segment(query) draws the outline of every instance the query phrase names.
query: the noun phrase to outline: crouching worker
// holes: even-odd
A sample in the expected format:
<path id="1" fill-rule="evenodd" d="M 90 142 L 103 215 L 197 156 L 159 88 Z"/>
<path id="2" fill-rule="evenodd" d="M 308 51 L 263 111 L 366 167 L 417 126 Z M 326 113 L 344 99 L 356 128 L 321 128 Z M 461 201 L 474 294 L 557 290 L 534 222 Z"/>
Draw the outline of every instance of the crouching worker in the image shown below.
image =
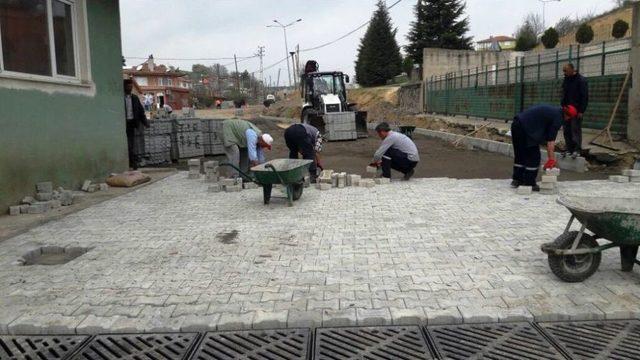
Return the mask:
<path id="1" fill-rule="evenodd" d="M 526 186 L 532 186 L 533 191 L 539 191 L 536 181 L 541 160 L 540 145 L 546 145 L 548 160 L 544 165 L 545 169 L 554 168 L 557 163 L 555 159 L 555 142 L 558 132 L 562 125 L 563 121 L 577 116 L 577 110 L 574 106 L 570 105 L 561 108 L 549 105 L 535 105 L 519 114 L 514 119 L 511 128 L 514 156 L 513 179 L 511 186 L 515 188 L 521 185 Z"/>
<path id="2" fill-rule="evenodd" d="M 264 149 L 271 150 L 273 139 L 269 134 L 263 134 L 262 131 L 253 124 L 245 120 L 239 119 L 231 119 L 223 121 L 223 142 L 228 163 L 238 168 L 244 172 L 248 172 L 249 168 L 265 162 Z M 234 177 L 238 177 L 239 173 L 233 168 L 229 176 Z"/>
<path id="3" fill-rule="evenodd" d="M 375 131 L 382 140 L 382 143 L 374 154 L 372 166 L 377 166 L 382 168 L 382 177 L 391 178 L 391 169 L 395 170 L 404 174 L 404 180 L 409 180 L 414 174 L 414 170 L 420 159 L 417 147 L 413 141 L 405 135 L 391 130 L 389 123 L 383 122 L 376 126 Z"/>
<path id="4" fill-rule="evenodd" d="M 314 160 L 309 167 L 311 182 L 315 184 L 317 177 L 317 169 L 322 167 L 318 154 L 322 149 L 322 137 L 318 129 L 313 126 L 306 124 L 294 124 L 287 128 L 284 133 L 285 142 L 289 150 L 289 159 L 298 159 L 300 153 L 304 160 Z"/>

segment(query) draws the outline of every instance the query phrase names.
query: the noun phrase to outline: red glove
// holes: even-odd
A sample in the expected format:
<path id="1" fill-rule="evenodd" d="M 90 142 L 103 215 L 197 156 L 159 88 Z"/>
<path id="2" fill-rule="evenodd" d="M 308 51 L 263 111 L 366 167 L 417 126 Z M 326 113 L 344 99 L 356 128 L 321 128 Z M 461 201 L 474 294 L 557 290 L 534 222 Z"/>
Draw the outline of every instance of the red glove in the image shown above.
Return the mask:
<path id="1" fill-rule="evenodd" d="M 556 167 L 557 163 L 557 161 L 553 159 L 550 159 L 545 163 L 544 168 L 545 169 L 551 169 Z"/>
<path id="2" fill-rule="evenodd" d="M 369 163 L 369 166 L 374 167 L 378 167 L 380 166 L 382 162 L 380 161 L 376 162 L 372 162 L 370 165 Z"/>

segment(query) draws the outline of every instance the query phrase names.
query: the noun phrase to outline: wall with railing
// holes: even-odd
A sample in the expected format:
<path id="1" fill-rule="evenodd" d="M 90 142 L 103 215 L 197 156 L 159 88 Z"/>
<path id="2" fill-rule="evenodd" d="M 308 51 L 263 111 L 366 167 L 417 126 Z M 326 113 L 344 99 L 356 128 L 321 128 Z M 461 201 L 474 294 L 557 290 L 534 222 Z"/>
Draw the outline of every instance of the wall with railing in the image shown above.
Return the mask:
<path id="1" fill-rule="evenodd" d="M 560 104 L 563 75 L 562 70 L 563 65 L 569 62 L 573 63 L 582 75 L 588 79 L 590 94 L 589 107 L 584 116 L 584 127 L 603 129 L 608 122 L 624 82 L 625 76 L 629 70 L 631 38 L 591 45 L 577 45 L 562 49 L 539 52 L 530 52 L 515 60 L 431 77 L 424 82 L 425 105 L 427 112 L 440 113 L 450 115 L 464 115 L 485 118 L 510 119 L 521 111 L 532 105 L 540 103 Z M 612 131 L 626 133 L 629 81 L 613 123 Z"/>

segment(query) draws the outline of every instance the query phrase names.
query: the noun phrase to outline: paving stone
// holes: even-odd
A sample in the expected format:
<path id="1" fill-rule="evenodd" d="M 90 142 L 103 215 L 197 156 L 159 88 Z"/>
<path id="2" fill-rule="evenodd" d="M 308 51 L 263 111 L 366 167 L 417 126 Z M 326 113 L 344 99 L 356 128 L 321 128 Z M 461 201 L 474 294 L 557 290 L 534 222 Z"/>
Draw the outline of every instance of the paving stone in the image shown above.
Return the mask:
<path id="1" fill-rule="evenodd" d="M 210 315 L 190 315 L 183 317 L 180 332 L 201 332 L 216 331 L 218 322 L 219 322 L 220 314 L 212 314 Z"/>
<path id="2" fill-rule="evenodd" d="M 78 334 L 96 334 L 109 332 L 113 328 L 113 324 L 121 318 L 117 316 L 102 317 L 102 316 L 89 315 L 84 318 L 84 320 L 77 325 L 75 331 Z"/>
<path id="3" fill-rule="evenodd" d="M 360 181 L 361 179 L 361 175 L 352 174 L 348 174 L 350 175 L 347 175 L 347 186 L 359 186 Z"/>
<path id="4" fill-rule="evenodd" d="M 109 185 L 105 183 L 100 183 L 99 186 L 99 190 L 101 191 L 105 191 L 109 190 Z"/>
<path id="5" fill-rule="evenodd" d="M 208 186 L 208 190 L 207 191 L 211 193 L 217 193 L 222 191 L 222 187 L 220 184 L 216 183 L 217 184 L 212 184 Z"/>
<path id="6" fill-rule="evenodd" d="M 532 193 L 532 187 L 530 186 L 519 186 L 516 190 L 516 194 L 521 195 L 531 195 Z"/>
<path id="7" fill-rule="evenodd" d="M 495 308 L 483 307 L 471 305 L 472 306 L 459 306 L 458 308 L 461 314 L 463 319 L 463 323 L 493 323 L 499 321 L 499 316 L 500 308 Z"/>
<path id="8" fill-rule="evenodd" d="M 257 189 L 260 187 L 255 183 L 251 182 L 247 182 L 242 184 L 243 188 L 249 190 L 253 189 Z"/>
<path id="9" fill-rule="evenodd" d="M 609 177 L 609 181 L 617 183 L 627 183 L 630 181 L 629 176 L 616 175 L 612 175 Z"/>
<path id="10" fill-rule="evenodd" d="M 347 186 L 347 174 L 343 172 L 344 173 L 339 173 L 337 179 L 337 187 L 339 188 L 343 188 Z"/>
<path id="11" fill-rule="evenodd" d="M 237 184 L 236 179 L 226 178 L 221 178 L 219 181 L 220 185 L 224 187 L 229 186 L 233 186 Z"/>
<path id="12" fill-rule="evenodd" d="M 287 325 L 288 328 L 309 328 L 313 329 L 322 325 L 323 314 L 323 310 L 300 311 L 296 310 L 289 310 L 288 314 Z"/>
<path id="13" fill-rule="evenodd" d="M 555 190 L 556 188 L 556 183 L 552 182 L 543 182 L 538 184 L 541 190 Z"/>
<path id="14" fill-rule="evenodd" d="M 640 170 L 632 169 L 624 169 L 622 172 L 623 177 L 624 176 L 633 177 L 640 177 Z"/>
<path id="15" fill-rule="evenodd" d="M 373 326 L 390 325 L 392 322 L 391 314 L 389 308 L 369 309 L 360 308 L 356 309 L 357 319 L 357 324 L 361 326 Z"/>
<path id="16" fill-rule="evenodd" d="M 357 320 L 356 309 L 323 309 L 322 312 L 322 327 L 329 327 L 352 326 L 357 324 Z"/>
<path id="17" fill-rule="evenodd" d="M 225 186 L 224 185 L 225 192 L 240 192 L 244 189 L 243 188 L 241 184 L 237 184 L 239 185 Z"/>
<path id="18" fill-rule="evenodd" d="M 323 191 L 330 190 L 332 189 L 332 185 L 329 183 L 323 183 L 319 182 L 316 184 L 316 188 L 319 190 Z"/>
<path id="19" fill-rule="evenodd" d="M 56 209 L 61 207 L 62 205 L 60 201 L 61 200 L 49 200 L 51 201 L 47 201 L 47 203 L 49 207 L 49 209 Z"/>
<path id="20" fill-rule="evenodd" d="M 369 188 L 375 187 L 376 182 L 372 179 L 361 179 L 359 183 L 359 185 L 360 187 Z"/>
<path id="21" fill-rule="evenodd" d="M 554 168 L 552 169 L 546 169 L 545 172 L 546 175 L 557 176 L 555 177 L 560 176 L 560 172 L 561 172 L 559 168 Z"/>
<path id="22" fill-rule="evenodd" d="M 88 192 L 91 185 L 91 181 L 89 180 L 85 180 L 81 188 L 82 191 Z"/>
<path id="23" fill-rule="evenodd" d="M 188 159 L 188 161 L 187 162 L 189 167 L 197 167 L 199 168 L 201 163 L 200 159 Z"/>
<path id="24" fill-rule="evenodd" d="M 14 216 L 16 216 L 21 214 L 21 206 L 10 206 L 9 209 L 9 215 Z"/>
<path id="25" fill-rule="evenodd" d="M 39 201 L 44 202 L 52 200 L 53 196 L 53 193 L 51 192 L 43 193 L 45 192 L 38 192 L 40 193 L 36 193 L 36 200 Z"/>
<path id="26" fill-rule="evenodd" d="M 389 308 L 391 315 L 393 325 L 418 325 L 426 323 L 426 316 L 424 310 L 421 308 L 410 308 L 406 309 L 402 308 L 395 308 L 391 307 L 393 308 Z"/>
<path id="27" fill-rule="evenodd" d="M 268 311 L 256 311 L 255 316 L 253 320 L 253 329 L 275 329 L 286 328 L 288 319 L 288 310 L 283 310 L 278 312 Z"/>
<path id="28" fill-rule="evenodd" d="M 558 176 L 552 175 L 542 175 L 541 178 L 541 182 L 544 183 L 556 183 L 558 182 L 557 177 Z"/>
<path id="29" fill-rule="evenodd" d="M 191 173 L 191 171 L 188 175 L 188 179 L 201 179 L 202 175 L 198 172 L 199 173 Z"/>
<path id="30" fill-rule="evenodd" d="M 371 166 L 367 166 L 366 169 L 366 173 L 371 174 L 376 174 L 378 170 L 378 168 L 376 167 Z"/>
<path id="31" fill-rule="evenodd" d="M 376 178 L 374 179 L 375 183 L 379 185 L 390 184 L 390 182 L 391 182 L 389 178 L 382 177 L 380 178 Z"/>
<path id="32" fill-rule="evenodd" d="M 451 308 L 439 309 L 424 308 L 425 313 L 427 317 L 427 323 L 429 326 L 438 325 L 446 325 L 463 324 L 463 319 L 462 315 L 456 306 Z"/>
<path id="33" fill-rule="evenodd" d="M 51 182 L 41 182 L 36 184 L 36 192 L 41 193 L 53 193 L 53 183 Z"/>
<path id="34" fill-rule="evenodd" d="M 35 198 L 30 196 L 29 196 L 22 198 L 21 204 L 29 204 L 29 205 L 34 203 L 35 202 L 36 202 Z"/>
<path id="35" fill-rule="evenodd" d="M 220 317 L 219 321 L 217 325 L 217 329 L 221 331 L 226 330 L 240 330 L 251 329 L 251 328 L 255 314 L 252 312 L 240 314 L 227 313 L 223 313 Z"/>
<path id="36" fill-rule="evenodd" d="M 30 205 L 27 211 L 28 214 L 42 214 L 46 212 L 50 209 L 49 204 L 45 202 L 34 202 L 34 203 Z"/>

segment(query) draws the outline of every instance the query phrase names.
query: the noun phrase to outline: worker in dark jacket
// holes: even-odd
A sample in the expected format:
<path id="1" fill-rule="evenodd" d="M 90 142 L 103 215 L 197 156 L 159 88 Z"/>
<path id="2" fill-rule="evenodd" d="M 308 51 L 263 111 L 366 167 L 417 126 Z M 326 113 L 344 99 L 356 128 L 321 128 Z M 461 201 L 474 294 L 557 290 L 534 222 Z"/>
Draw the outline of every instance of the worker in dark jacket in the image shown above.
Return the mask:
<path id="1" fill-rule="evenodd" d="M 549 105 L 536 105 L 519 114 L 515 117 L 511 127 L 512 139 L 515 158 L 514 162 L 512 187 L 525 186 L 532 186 L 533 191 L 539 191 L 536 181 L 541 160 L 540 145 L 546 144 L 548 159 L 544 166 L 545 170 L 556 167 L 555 152 L 555 140 L 564 120 L 575 117 L 577 113 L 576 108 L 570 105 L 562 108 Z"/>
<path id="2" fill-rule="evenodd" d="M 564 79 L 563 86 L 563 96 L 561 104 L 563 106 L 573 105 L 577 110 L 578 114 L 574 117 L 566 121 L 563 126 L 563 133 L 566 145 L 566 151 L 562 153 L 564 157 L 569 153 L 574 159 L 581 155 L 582 137 L 582 125 L 583 115 L 587 109 L 589 94 L 587 80 L 577 72 L 573 64 L 569 63 L 563 67 Z"/>
<path id="3" fill-rule="evenodd" d="M 143 126 L 148 128 L 150 125 L 147 119 L 144 108 L 138 96 L 132 93 L 133 87 L 133 79 L 123 79 L 125 112 L 126 126 L 126 131 L 128 147 L 129 167 L 135 170 L 138 166 L 140 160 L 140 156 L 144 153 L 144 130 Z"/>
<path id="4" fill-rule="evenodd" d="M 289 150 L 289 159 L 298 159 L 300 153 L 304 160 L 314 160 L 309 167 L 310 178 L 312 183 L 315 183 L 317 178 L 317 168 L 322 168 L 318 154 L 322 149 L 322 145 L 323 139 L 318 129 L 308 124 L 301 123 L 292 125 L 285 130 L 284 134 L 285 142 Z"/>

